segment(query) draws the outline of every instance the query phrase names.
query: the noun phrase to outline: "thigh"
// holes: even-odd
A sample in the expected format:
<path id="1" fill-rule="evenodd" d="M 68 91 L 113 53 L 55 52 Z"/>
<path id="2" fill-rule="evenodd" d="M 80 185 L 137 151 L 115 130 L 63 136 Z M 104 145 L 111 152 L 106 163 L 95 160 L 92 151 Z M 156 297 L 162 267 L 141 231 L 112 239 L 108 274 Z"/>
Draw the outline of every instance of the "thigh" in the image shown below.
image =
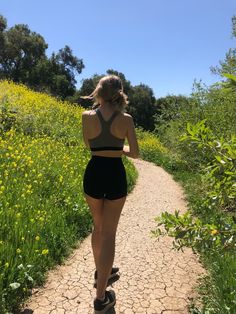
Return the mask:
<path id="1" fill-rule="evenodd" d="M 97 229 L 101 229 L 102 228 L 103 214 L 104 199 L 97 199 L 85 194 L 85 197 L 89 207 L 93 220 L 94 227 Z"/>
<path id="2" fill-rule="evenodd" d="M 126 196 L 115 200 L 112 200 L 104 199 L 103 209 L 102 220 L 102 232 L 106 235 L 115 235 L 120 216 L 121 213 L 124 205 L 125 204 Z"/>

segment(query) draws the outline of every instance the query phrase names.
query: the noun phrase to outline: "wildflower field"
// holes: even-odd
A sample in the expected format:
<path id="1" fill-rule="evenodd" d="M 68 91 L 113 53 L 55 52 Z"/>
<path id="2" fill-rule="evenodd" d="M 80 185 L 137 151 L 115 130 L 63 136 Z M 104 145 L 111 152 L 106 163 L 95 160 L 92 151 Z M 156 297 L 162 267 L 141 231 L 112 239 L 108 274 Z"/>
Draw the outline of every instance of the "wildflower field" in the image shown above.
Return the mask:
<path id="1" fill-rule="evenodd" d="M 84 109 L 77 105 L 60 101 L 48 95 L 31 91 L 26 86 L 6 81 L 0 81 L 0 313 L 9 313 L 16 312 L 21 304 L 30 294 L 33 287 L 44 283 L 46 272 L 56 264 L 60 264 L 80 242 L 91 230 L 92 222 L 91 217 L 83 196 L 82 185 L 83 173 L 91 154 L 82 142 L 81 114 Z M 124 156 L 124 163 L 127 171 L 129 192 L 133 188 L 137 175 L 134 166 Z"/>

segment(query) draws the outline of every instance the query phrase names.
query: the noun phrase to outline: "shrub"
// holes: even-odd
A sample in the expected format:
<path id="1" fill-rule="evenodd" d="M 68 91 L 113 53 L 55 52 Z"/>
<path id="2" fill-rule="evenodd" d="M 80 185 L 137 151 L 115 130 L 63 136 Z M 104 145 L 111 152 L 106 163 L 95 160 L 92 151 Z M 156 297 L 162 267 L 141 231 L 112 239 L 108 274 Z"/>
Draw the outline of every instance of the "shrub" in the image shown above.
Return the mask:
<path id="1" fill-rule="evenodd" d="M 192 247 L 194 251 L 201 252 L 204 260 L 209 271 L 209 275 L 206 277 L 201 285 L 202 291 L 203 308 L 201 313 L 234 313 L 236 309 L 235 295 L 236 289 L 236 282 L 235 275 L 236 265 L 235 261 L 236 235 L 236 219 L 235 215 L 236 193 L 236 137 L 232 134 L 230 140 L 226 141 L 221 137 L 220 139 L 215 136 L 210 128 L 206 126 L 206 118 L 196 124 L 187 123 L 186 132 L 180 139 L 183 142 L 191 143 L 198 155 L 199 167 L 202 177 L 202 181 L 206 190 L 204 194 L 200 195 L 201 199 L 201 209 L 196 208 L 196 204 L 191 204 L 192 209 L 182 215 L 176 210 L 174 214 L 170 214 L 166 211 L 156 218 L 157 224 L 157 229 L 152 231 L 152 235 L 159 236 L 168 234 L 174 238 L 173 244 L 176 249 L 182 249 L 185 247 Z M 194 217 L 193 209 L 199 211 L 201 218 Z M 229 211 L 228 215 L 224 215 L 222 211 Z M 224 268 L 219 268 L 221 264 Z M 199 192 L 195 189 L 195 193 Z"/>

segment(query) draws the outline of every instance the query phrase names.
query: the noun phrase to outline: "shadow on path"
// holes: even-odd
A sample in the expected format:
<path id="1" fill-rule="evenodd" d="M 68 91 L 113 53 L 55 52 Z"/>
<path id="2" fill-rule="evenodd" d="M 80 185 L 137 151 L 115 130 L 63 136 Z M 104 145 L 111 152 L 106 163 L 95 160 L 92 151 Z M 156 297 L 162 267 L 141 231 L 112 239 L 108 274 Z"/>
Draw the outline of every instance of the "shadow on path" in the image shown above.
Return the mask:
<path id="1" fill-rule="evenodd" d="M 17 313 L 20 314 L 33 314 L 33 310 L 29 309 L 25 309 L 24 311 Z M 106 313 L 107 314 L 116 314 L 115 308 L 113 307 L 109 309 Z"/>
<path id="2" fill-rule="evenodd" d="M 23 309 L 25 310 L 17 313 L 18 314 L 33 314 L 34 311 L 31 309 Z"/>
<path id="3" fill-rule="evenodd" d="M 107 311 L 106 314 L 116 314 L 115 308 L 113 307 Z"/>

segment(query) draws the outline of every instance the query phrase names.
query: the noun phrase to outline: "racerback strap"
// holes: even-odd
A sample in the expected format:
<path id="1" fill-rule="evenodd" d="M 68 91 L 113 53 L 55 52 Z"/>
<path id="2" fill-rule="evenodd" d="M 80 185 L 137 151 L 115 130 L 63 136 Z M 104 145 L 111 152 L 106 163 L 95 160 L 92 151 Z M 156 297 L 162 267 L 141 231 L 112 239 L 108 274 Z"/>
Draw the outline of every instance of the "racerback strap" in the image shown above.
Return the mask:
<path id="1" fill-rule="evenodd" d="M 111 125 L 111 124 L 118 113 L 118 111 L 115 111 L 108 120 L 104 120 L 104 119 L 99 109 L 97 107 L 96 111 L 98 115 L 100 121 L 102 125 L 106 124 L 107 126 L 107 124 Z"/>

